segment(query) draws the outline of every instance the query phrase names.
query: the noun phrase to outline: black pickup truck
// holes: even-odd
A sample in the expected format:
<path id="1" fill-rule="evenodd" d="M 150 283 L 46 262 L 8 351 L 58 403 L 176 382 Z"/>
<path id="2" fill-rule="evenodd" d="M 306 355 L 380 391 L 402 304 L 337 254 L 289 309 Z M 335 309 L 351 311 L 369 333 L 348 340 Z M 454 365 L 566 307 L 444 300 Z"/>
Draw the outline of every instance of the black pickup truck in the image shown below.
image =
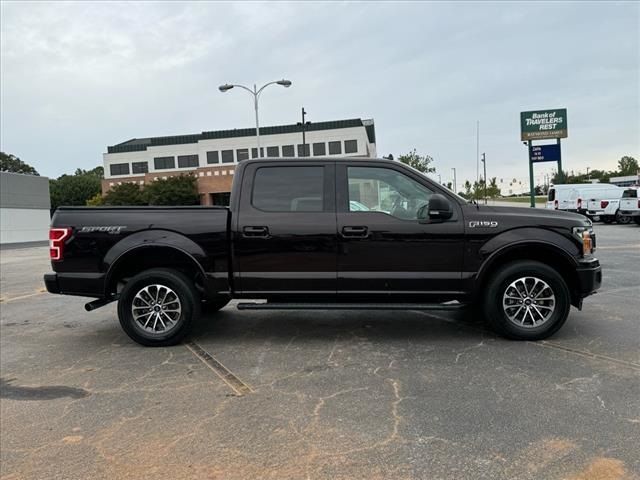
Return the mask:
<path id="1" fill-rule="evenodd" d="M 406 165 L 390 160 L 309 158 L 247 160 L 237 166 L 229 207 L 61 207 L 54 213 L 50 235 L 50 253 L 54 272 L 44 276 L 48 292 L 96 298 L 85 306 L 88 311 L 117 300 L 120 325 L 133 340 L 147 346 L 174 345 L 185 336 L 203 309 L 215 312 L 234 299 L 240 299 L 238 309 L 452 309 L 475 305 L 493 328 L 509 339 L 540 340 L 555 333 L 567 319 L 571 305 L 581 309 L 583 298 L 595 292 L 601 285 L 601 266 L 594 256 L 595 238 L 590 221 L 581 215 L 540 209 L 484 206 L 470 203 Z"/>

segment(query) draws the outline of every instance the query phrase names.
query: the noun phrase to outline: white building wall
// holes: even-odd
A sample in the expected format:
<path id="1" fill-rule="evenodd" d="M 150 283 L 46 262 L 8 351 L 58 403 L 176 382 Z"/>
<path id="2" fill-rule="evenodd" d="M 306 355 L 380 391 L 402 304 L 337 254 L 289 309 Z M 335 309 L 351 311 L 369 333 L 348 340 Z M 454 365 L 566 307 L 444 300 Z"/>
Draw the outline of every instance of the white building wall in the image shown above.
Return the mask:
<path id="1" fill-rule="evenodd" d="M 2 208 L 0 210 L 0 244 L 42 241 L 48 241 L 48 231 L 50 223 L 50 209 Z"/>
<path id="2" fill-rule="evenodd" d="M 215 151 L 230 150 L 234 150 L 234 164 L 237 164 L 236 149 L 248 149 L 251 158 L 251 149 L 257 147 L 256 137 L 235 137 L 237 138 L 213 139 L 200 140 L 196 143 L 160 146 L 149 146 L 146 150 L 142 151 L 103 154 L 104 172 L 105 179 L 136 176 L 144 177 L 144 174 L 133 174 L 131 164 L 129 175 L 110 175 L 110 165 L 114 164 L 147 161 L 149 173 L 156 173 L 178 171 L 188 171 L 194 168 L 178 168 L 177 156 L 199 154 L 199 167 L 207 167 L 207 151 Z M 306 142 L 310 149 L 313 157 L 312 144 L 321 142 L 325 143 L 326 156 L 329 156 L 328 149 L 328 141 L 341 141 L 343 154 L 334 156 L 363 156 L 372 157 L 376 156 L 375 144 L 369 143 L 365 127 L 351 127 L 338 129 L 311 131 L 306 133 Z M 260 143 L 266 155 L 266 147 L 276 146 L 280 147 L 280 156 L 282 156 L 282 145 L 294 145 L 297 157 L 297 145 L 302 143 L 302 135 L 300 131 L 295 133 L 264 135 L 260 137 Z M 168 156 L 175 157 L 176 168 L 156 170 L 154 164 L 154 158 Z M 357 140 L 358 152 L 348 154 L 344 153 L 344 140 Z M 221 166 L 233 164 L 217 163 L 208 166 L 217 165 Z"/>

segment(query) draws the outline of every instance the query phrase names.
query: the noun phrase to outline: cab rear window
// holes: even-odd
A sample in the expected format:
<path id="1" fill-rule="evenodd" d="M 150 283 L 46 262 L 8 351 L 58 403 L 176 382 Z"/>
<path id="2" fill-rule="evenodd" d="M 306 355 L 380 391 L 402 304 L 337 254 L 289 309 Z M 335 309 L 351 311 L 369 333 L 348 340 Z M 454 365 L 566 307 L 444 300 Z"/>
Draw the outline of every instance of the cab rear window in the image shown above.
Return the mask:
<path id="1" fill-rule="evenodd" d="M 623 192 L 622 198 L 636 198 L 638 197 L 636 189 L 628 189 Z"/>

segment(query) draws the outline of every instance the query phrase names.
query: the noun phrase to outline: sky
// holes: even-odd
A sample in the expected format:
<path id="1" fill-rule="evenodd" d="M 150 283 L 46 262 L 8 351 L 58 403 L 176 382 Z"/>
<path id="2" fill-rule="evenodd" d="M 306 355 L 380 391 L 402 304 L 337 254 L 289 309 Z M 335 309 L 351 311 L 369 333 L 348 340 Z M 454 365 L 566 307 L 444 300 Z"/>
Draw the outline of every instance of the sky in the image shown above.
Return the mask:
<path id="1" fill-rule="evenodd" d="M 374 118 L 378 155 L 400 155 L 414 149 L 431 156 L 443 182 L 449 180 L 455 167 L 458 183 L 476 177 L 476 129 L 480 124 L 480 152 L 486 152 L 488 177 L 528 178 L 527 152 L 519 137 L 519 111 L 567 107 L 569 137 L 562 141 L 563 167 L 568 170 L 614 169 L 623 154 L 640 158 L 640 3 L 592 2 L 269 2 L 129 2 L 2 2 L 0 14 L 0 150 L 16 155 L 50 178 L 101 165 L 106 147 L 132 138 L 195 133 L 210 130 L 244 128 L 254 125 L 252 98 L 240 89 L 221 94 L 216 87 L 226 82 L 250 85 L 286 78 L 293 82 L 292 88 L 270 87 L 260 98 L 261 126 L 296 123 L 303 105 L 311 122 L 353 118 Z M 537 183 L 555 164 L 536 164 Z"/>

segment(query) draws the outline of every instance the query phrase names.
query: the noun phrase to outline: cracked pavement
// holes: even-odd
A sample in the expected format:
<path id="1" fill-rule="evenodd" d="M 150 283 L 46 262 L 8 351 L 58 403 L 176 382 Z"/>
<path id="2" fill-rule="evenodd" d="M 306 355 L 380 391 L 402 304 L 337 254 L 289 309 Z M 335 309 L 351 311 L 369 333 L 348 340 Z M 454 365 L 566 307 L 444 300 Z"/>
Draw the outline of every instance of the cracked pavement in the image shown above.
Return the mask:
<path id="1" fill-rule="evenodd" d="M 248 388 L 239 391 L 186 345 L 152 350 L 133 344 L 118 326 L 114 304 L 87 314 L 83 308 L 86 299 L 42 294 L 42 274 L 50 269 L 45 247 L 1 251 L 0 365 L 0 478 L 4 479 L 368 479 L 632 479 L 640 476 L 640 319 L 638 315 L 640 227 L 596 224 L 598 253 L 605 272 L 602 292 L 586 300 L 582 313 L 573 308 L 564 329 L 545 343 L 511 342 L 495 336 L 469 314 L 436 312 L 237 311 L 232 304 L 218 314 L 204 317 L 190 339 Z"/>

